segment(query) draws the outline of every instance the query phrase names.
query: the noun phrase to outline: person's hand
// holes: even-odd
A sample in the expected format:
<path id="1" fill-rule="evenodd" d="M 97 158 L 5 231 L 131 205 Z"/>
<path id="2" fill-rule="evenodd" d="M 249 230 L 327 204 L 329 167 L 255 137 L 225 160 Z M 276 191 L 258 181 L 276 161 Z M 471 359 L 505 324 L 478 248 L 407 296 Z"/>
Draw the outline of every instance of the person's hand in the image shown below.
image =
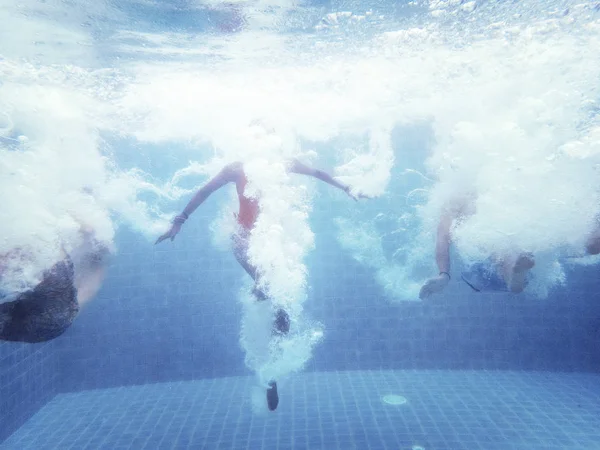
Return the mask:
<path id="1" fill-rule="evenodd" d="M 444 273 L 439 275 L 428 280 L 422 287 L 419 294 L 419 298 L 422 300 L 427 298 L 434 294 L 442 291 L 448 284 L 450 280 L 449 276 Z"/>
<path id="2" fill-rule="evenodd" d="M 349 186 L 347 186 L 344 188 L 344 192 L 351 198 L 356 201 L 359 199 L 365 198 L 366 199 L 370 199 L 371 197 L 361 193 L 353 194 Z"/>
<path id="3" fill-rule="evenodd" d="M 171 241 L 173 241 L 178 233 L 179 233 L 182 224 L 180 223 L 175 222 L 168 231 L 159 237 L 155 243 L 155 245 L 165 240 L 170 238 Z"/>

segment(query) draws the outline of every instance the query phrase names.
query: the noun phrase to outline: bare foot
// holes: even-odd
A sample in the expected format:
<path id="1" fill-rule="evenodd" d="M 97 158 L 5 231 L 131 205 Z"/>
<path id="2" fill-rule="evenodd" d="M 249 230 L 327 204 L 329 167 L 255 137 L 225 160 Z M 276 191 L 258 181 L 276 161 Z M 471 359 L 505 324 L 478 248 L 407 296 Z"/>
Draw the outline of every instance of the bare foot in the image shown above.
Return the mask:
<path id="1" fill-rule="evenodd" d="M 279 402 L 279 398 L 277 389 L 277 385 L 275 381 L 271 381 L 269 384 L 269 388 L 268 388 L 266 393 L 268 408 L 272 411 L 276 410 Z"/>
<path id="2" fill-rule="evenodd" d="M 422 287 L 419 294 L 419 299 L 424 299 L 430 297 L 432 294 L 440 292 L 446 287 L 449 282 L 449 277 L 444 274 L 439 275 L 439 276 L 429 279 Z"/>
<path id="3" fill-rule="evenodd" d="M 532 254 L 528 253 L 526 254 L 521 254 L 517 259 L 514 266 L 513 271 L 514 272 L 520 271 L 527 270 L 531 269 L 535 264 L 534 259 Z"/>
<path id="4" fill-rule="evenodd" d="M 534 266 L 535 262 L 534 263 L 533 255 L 529 254 L 521 254 L 517 259 L 512 269 L 510 281 L 509 285 L 511 292 L 515 293 L 519 293 L 523 291 L 525 287 L 526 283 L 527 275 L 530 269 Z"/>
<path id="5" fill-rule="evenodd" d="M 273 326 L 273 334 L 278 335 L 286 335 L 289 333 L 290 325 L 290 319 L 288 314 L 282 309 L 278 309 L 275 315 L 275 318 Z"/>

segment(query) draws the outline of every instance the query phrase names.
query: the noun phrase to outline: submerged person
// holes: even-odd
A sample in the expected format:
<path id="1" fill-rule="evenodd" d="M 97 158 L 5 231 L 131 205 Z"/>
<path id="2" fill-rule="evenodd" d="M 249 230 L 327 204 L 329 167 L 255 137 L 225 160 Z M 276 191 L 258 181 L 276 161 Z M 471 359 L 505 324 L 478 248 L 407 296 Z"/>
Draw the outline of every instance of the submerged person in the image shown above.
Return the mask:
<path id="1" fill-rule="evenodd" d="M 43 274 L 41 282 L 31 289 L 19 293 L 8 301 L 0 303 L 0 340 L 19 342 L 36 343 L 49 341 L 61 335 L 70 327 L 78 313 L 81 305 L 93 298 L 99 289 L 104 277 L 107 257 L 110 250 L 94 238 L 90 229 L 82 230 L 83 244 L 70 255 L 63 252 L 63 257 Z M 4 255 L 4 258 L 19 257 L 21 250 L 16 250 L 10 255 Z M 2 275 L 2 269 L 0 265 L 0 278 Z"/>
<path id="2" fill-rule="evenodd" d="M 509 254 L 492 255 L 486 260 L 474 264 L 461 274 L 461 279 L 476 292 L 504 292 L 521 293 L 527 285 L 527 280 L 530 269 L 534 266 L 534 260 L 531 254 L 523 252 L 517 252 Z M 458 200 L 450 202 L 446 205 L 439 221 L 436 238 L 436 261 L 439 271 L 439 275 L 430 279 L 421 287 L 419 298 L 424 299 L 444 290 L 451 280 L 450 269 L 450 258 L 451 230 L 454 222 L 463 220 L 474 213 L 474 199 L 470 196 L 465 196 Z"/>
<path id="3" fill-rule="evenodd" d="M 236 162 L 225 166 L 222 170 L 194 195 L 182 212 L 174 218 L 171 228 L 157 239 L 156 244 L 168 239 L 173 240 L 191 214 L 214 192 L 229 183 L 235 183 L 239 201 L 239 211 L 237 215 L 238 231 L 232 236 L 233 246 L 233 252 L 238 262 L 255 282 L 253 290 L 253 294 L 258 301 L 268 300 L 268 295 L 258 286 L 261 286 L 260 274 L 257 268 L 249 261 L 248 250 L 250 236 L 260 214 L 260 208 L 259 199 L 248 196 L 246 190 L 248 180 L 242 163 Z M 309 167 L 295 159 L 287 162 L 286 172 L 314 177 L 339 189 L 355 200 L 366 196 L 360 194 L 356 196 L 351 192 L 350 187 L 337 181 L 330 175 L 323 171 Z M 288 314 L 280 308 L 275 315 L 273 329 L 274 333 L 284 335 L 289 332 L 290 322 Z M 267 390 L 267 403 L 270 410 L 276 410 L 279 400 L 276 381 L 272 379 Z"/>

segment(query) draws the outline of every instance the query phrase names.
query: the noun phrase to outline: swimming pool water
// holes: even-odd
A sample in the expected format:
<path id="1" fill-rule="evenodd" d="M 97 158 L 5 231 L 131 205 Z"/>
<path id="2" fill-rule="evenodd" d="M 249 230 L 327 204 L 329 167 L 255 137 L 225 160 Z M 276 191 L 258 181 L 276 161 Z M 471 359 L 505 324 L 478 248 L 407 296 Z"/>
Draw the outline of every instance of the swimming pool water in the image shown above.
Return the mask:
<path id="1" fill-rule="evenodd" d="M 0 5 L 0 165 L 4 170 L 3 242 L 48 250 L 52 241 L 70 233 L 71 198 L 86 198 L 79 215 L 105 219 L 95 223 L 118 247 L 103 288 L 64 335 L 54 341 L 31 346 L 0 341 L 0 449 L 395 449 L 427 450 L 484 449 L 600 449 L 600 281 L 597 264 L 569 261 L 581 250 L 583 226 L 600 214 L 598 166 L 600 8 L 597 1 L 457 1 L 251 0 L 231 9 L 230 0 L 20 1 Z M 233 191 L 214 193 L 172 245 L 152 246 L 170 216 L 181 211 L 189 196 L 183 192 L 199 186 L 218 163 L 256 155 L 269 161 L 281 152 L 308 159 L 376 198 L 356 203 L 326 186 L 302 188 L 310 214 L 285 229 L 291 274 L 305 273 L 305 291 L 297 293 L 308 320 L 322 323 L 325 337 L 300 373 L 278 380 L 281 402 L 275 413 L 253 411 L 253 384 L 240 340 L 244 296 L 251 283 L 228 248 L 230 235 L 219 216 L 234 217 L 227 208 Z M 538 287 L 518 296 L 475 293 L 459 279 L 460 267 L 482 249 L 499 247 L 540 250 Z M 473 182 L 481 192 L 476 220 L 457 234 L 451 285 L 432 301 L 416 302 L 422 281 L 438 272 L 434 262 L 435 208 L 453 187 Z M 290 206 L 287 188 L 280 193 L 273 205 Z"/>

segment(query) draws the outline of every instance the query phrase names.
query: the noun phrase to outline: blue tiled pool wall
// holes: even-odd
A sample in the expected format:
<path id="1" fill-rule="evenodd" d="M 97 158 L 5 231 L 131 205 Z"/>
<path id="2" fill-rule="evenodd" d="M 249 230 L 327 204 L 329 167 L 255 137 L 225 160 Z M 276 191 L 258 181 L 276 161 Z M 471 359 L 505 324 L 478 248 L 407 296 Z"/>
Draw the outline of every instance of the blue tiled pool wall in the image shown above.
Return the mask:
<path id="1" fill-rule="evenodd" d="M 60 379 L 60 359 L 57 341 L 40 344 L 31 344 L 0 342 L 0 442 L 23 424 L 35 412 L 59 392 Z"/>

